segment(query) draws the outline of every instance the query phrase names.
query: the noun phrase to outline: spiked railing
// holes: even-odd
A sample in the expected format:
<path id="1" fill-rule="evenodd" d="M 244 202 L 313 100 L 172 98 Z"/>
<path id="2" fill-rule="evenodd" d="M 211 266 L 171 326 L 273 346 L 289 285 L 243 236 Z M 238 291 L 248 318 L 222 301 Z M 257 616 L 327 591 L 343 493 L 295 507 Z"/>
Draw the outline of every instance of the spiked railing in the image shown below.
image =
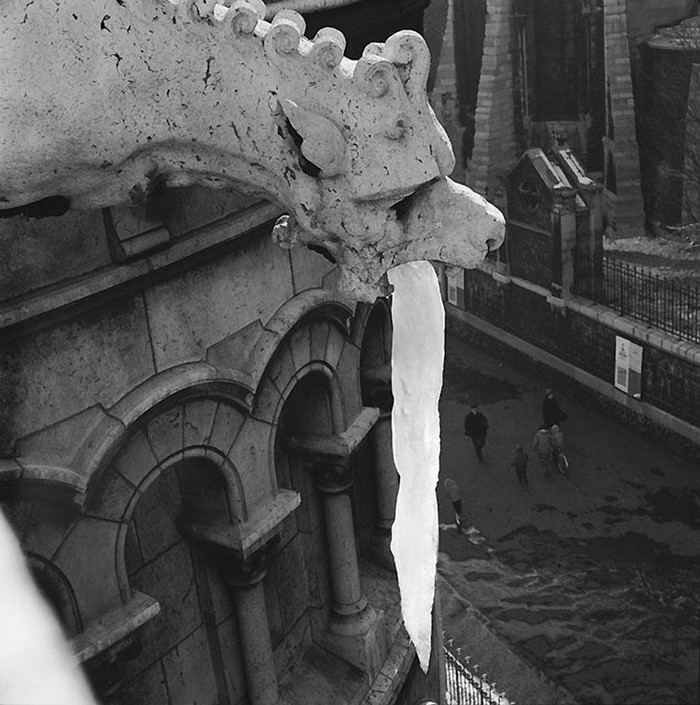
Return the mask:
<path id="1" fill-rule="evenodd" d="M 444 643 L 446 677 L 447 705 L 516 705 L 513 701 L 509 700 L 504 692 L 499 692 L 496 683 L 489 682 L 487 673 L 479 673 L 479 664 L 470 664 L 471 657 L 463 654 L 461 647 L 455 647 L 453 639 L 447 639 Z"/>

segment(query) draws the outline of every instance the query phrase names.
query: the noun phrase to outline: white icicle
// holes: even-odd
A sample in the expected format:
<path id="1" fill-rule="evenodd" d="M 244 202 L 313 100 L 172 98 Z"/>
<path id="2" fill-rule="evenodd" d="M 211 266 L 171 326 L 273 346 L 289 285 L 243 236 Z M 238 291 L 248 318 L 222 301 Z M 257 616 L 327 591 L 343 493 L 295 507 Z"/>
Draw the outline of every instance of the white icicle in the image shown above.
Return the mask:
<path id="1" fill-rule="evenodd" d="M 391 546 L 396 566 L 405 626 L 415 646 L 423 672 L 427 672 L 431 646 L 431 616 L 434 597 L 438 534 L 436 487 L 439 469 L 440 435 L 438 404 L 442 385 L 444 354 L 444 309 L 435 272 L 430 262 L 419 261 L 404 264 L 389 271 L 388 278 L 394 288 L 392 308 L 393 330 L 392 355 L 392 387 L 394 399 L 392 414 L 393 452 L 400 479 Z"/>

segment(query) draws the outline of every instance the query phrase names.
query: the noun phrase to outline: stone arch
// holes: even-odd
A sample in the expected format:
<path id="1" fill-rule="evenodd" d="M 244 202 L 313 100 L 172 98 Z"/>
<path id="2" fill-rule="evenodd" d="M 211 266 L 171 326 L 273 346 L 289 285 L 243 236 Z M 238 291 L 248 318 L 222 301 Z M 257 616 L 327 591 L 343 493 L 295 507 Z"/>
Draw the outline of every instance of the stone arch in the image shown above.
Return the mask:
<path id="1" fill-rule="evenodd" d="M 120 527 L 121 569 L 129 591 L 148 594 L 160 602 L 160 614 L 149 626 L 140 652 L 124 666 L 122 703 L 134 705 L 144 702 L 169 702 L 168 695 L 176 702 L 236 702 L 246 693 L 237 619 L 232 600 L 219 574 L 211 568 L 201 545 L 193 542 L 189 533 L 192 526 L 207 526 L 216 531 L 243 524 L 244 517 L 236 517 L 229 504 L 229 493 L 221 466 L 228 460 L 220 453 L 187 448 L 166 458 L 143 479 L 126 510 Z M 149 673 L 155 668 L 162 676 L 154 679 Z"/>
<path id="2" fill-rule="evenodd" d="M 280 345 L 303 326 L 321 323 L 334 326 L 342 335 L 346 336 L 351 325 L 353 314 L 353 310 L 344 302 L 337 300 L 327 289 L 310 289 L 296 295 L 281 306 L 267 323 L 261 327 L 257 335 L 246 349 L 247 363 L 243 368 L 250 379 L 259 384 L 278 354 Z M 323 359 L 323 352 L 320 348 L 323 343 L 322 337 L 316 336 L 313 342 L 311 359 Z"/>
<path id="3" fill-rule="evenodd" d="M 314 316 L 310 316 L 299 322 L 280 342 L 263 375 L 255 395 L 251 415 L 272 425 L 276 425 L 280 416 L 284 402 L 300 379 L 311 372 L 316 371 L 326 376 L 332 386 L 334 404 L 340 405 L 338 419 L 341 424 L 344 420 L 344 398 L 343 390 L 336 376 L 336 369 L 348 339 L 346 330 L 340 328 L 336 321 Z"/>
<path id="4" fill-rule="evenodd" d="M 78 467 L 86 485 L 84 504 L 89 505 L 92 500 L 91 495 L 101 487 L 103 474 L 130 439 L 133 430 L 162 409 L 193 398 L 209 398 L 226 403 L 243 411 L 249 410 L 252 397 L 252 389 L 247 374 L 231 369 L 222 371 L 212 364 L 201 362 L 178 365 L 156 375 L 128 393 L 118 402 L 108 410 L 108 415 L 92 430 L 76 453 L 74 464 Z"/>
<path id="5" fill-rule="evenodd" d="M 303 629 L 304 639 L 297 653 L 309 645 L 319 619 L 323 625 L 329 618 L 332 595 L 330 571 L 328 559 L 329 552 L 320 494 L 313 476 L 302 460 L 288 451 L 285 441 L 289 436 L 306 433 L 331 434 L 341 430 L 342 420 L 338 418 L 338 404 L 332 403 L 332 397 L 338 393 L 337 382 L 330 368 L 319 363 L 310 363 L 291 378 L 284 390 L 282 406 L 276 419 L 273 456 L 277 484 L 281 488 L 298 493 L 301 499 L 299 507 L 285 522 L 278 552 L 271 562 L 264 585 L 266 601 L 270 606 L 269 619 L 272 646 L 281 653 L 291 652 L 283 646 L 297 624 L 308 624 L 312 629 Z"/>
<path id="6" fill-rule="evenodd" d="M 151 484 L 164 472 L 183 463 L 198 466 L 203 473 L 214 473 L 221 480 L 225 503 L 215 520 L 234 525 L 242 524 L 248 517 L 246 493 L 240 474 L 229 455 L 246 417 L 245 411 L 230 399 L 208 395 L 201 395 L 201 391 L 189 389 L 186 394 L 177 395 L 148 410 L 132 427 L 128 436 L 113 456 L 110 466 L 102 473 L 100 485 L 93 487 L 84 507 L 84 515 L 91 519 L 118 523 L 115 574 L 122 601 L 126 602 L 131 596 L 124 559 L 128 527 L 134 511 Z"/>

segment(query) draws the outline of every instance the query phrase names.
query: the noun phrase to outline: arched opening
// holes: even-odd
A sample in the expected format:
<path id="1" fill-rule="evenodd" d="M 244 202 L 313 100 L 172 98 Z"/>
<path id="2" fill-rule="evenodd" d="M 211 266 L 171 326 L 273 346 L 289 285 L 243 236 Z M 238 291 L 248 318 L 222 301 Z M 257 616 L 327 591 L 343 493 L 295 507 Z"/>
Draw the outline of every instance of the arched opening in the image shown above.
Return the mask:
<path id="1" fill-rule="evenodd" d="M 278 487 L 295 491 L 301 496 L 301 503 L 297 510 L 285 520 L 279 548 L 269 567 L 264 583 L 273 649 L 285 654 L 284 643 L 295 638 L 295 632 L 303 635 L 299 647 L 284 660 L 280 659 L 278 676 L 280 680 L 295 666 L 295 661 L 313 641 L 313 624 L 326 622 L 330 608 L 331 592 L 327 545 L 320 494 L 304 459 L 288 450 L 288 438 L 309 435 L 330 435 L 342 428 L 338 410 L 339 403 L 334 394 L 328 377 L 319 371 L 313 371 L 300 379 L 285 401 L 279 420 L 275 444 L 275 465 Z"/>
<path id="2" fill-rule="evenodd" d="M 200 551 L 177 530 L 181 518 L 213 525 L 230 523 L 231 519 L 225 483 L 221 474 L 211 461 L 195 458 L 186 458 L 162 471 L 147 487 L 131 515 L 125 541 L 125 562 L 130 588 L 153 596 L 160 604 L 160 615 L 143 627 L 141 653 L 124 665 L 124 686 L 121 697 L 124 705 L 161 702 L 197 703 L 204 705 L 239 702 L 246 692 L 246 680 L 243 666 L 234 604 L 219 574 L 206 563 Z"/>

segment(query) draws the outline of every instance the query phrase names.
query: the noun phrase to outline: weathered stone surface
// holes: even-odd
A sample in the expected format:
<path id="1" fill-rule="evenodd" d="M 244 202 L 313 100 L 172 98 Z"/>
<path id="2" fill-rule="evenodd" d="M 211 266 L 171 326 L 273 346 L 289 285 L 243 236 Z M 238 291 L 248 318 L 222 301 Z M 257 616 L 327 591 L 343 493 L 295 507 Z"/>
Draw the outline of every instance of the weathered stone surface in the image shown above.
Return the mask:
<path id="1" fill-rule="evenodd" d="M 295 370 L 301 370 L 311 359 L 311 336 L 310 327 L 305 325 L 292 332 L 288 339 L 288 345 L 294 362 Z"/>
<path id="2" fill-rule="evenodd" d="M 323 360 L 333 369 L 337 364 L 343 350 L 346 340 L 341 332 L 335 327 L 335 326 L 331 326 L 326 344 L 325 354 Z"/>
<path id="3" fill-rule="evenodd" d="M 170 705 L 189 705 L 196 702 L 216 702 L 218 695 L 205 631 L 204 627 L 200 627 L 179 644 L 163 658 L 163 664 L 170 700 Z"/>
<path id="4" fill-rule="evenodd" d="M 216 412 L 217 412 L 217 402 L 212 399 L 197 399 L 186 402 L 185 407 L 184 430 L 184 448 L 196 445 L 203 445 L 208 439 L 211 433 Z"/>
<path id="5" fill-rule="evenodd" d="M 280 302 L 288 299 L 293 293 L 288 257 L 266 239 L 259 239 L 239 249 L 231 256 L 190 270 L 182 276 L 153 287 L 146 293 L 146 299 L 156 361 L 159 370 L 184 362 L 204 359 L 208 348 L 254 320 L 269 320 Z M 259 263 L 265 261 L 266 277 L 259 277 Z M 240 367 L 243 360 L 230 360 L 229 367 Z"/>
<path id="6" fill-rule="evenodd" d="M 0 395 L 5 401 L 0 414 L 0 427 L 13 429 L 16 439 L 99 404 L 108 407 L 115 403 L 124 393 L 153 374 L 152 357 L 144 310 L 140 299 L 125 299 L 82 316 L 80 320 L 62 324 L 37 333 L 30 337 L 4 341 L 0 346 L 0 361 L 9 373 L 0 376 Z"/>
<path id="7" fill-rule="evenodd" d="M 331 324 L 326 321 L 319 321 L 312 324 L 311 351 L 311 356 L 313 360 L 324 360 L 327 342 L 330 332 Z"/>
<path id="8" fill-rule="evenodd" d="M 201 620 L 189 548 L 182 542 L 134 572 L 139 566 L 130 566 L 130 586 L 158 600 L 162 610 L 156 618 L 144 626 L 143 635 L 143 643 L 148 646 L 134 661 L 128 663 L 128 667 L 135 673 L 156 660 L 179 643 L 198 626 Z"/>
<path id="9" fill-rule="evenodd" d="M 283 642 L 274 649 L 275 670 L 280 681 L 288 673 L 299 660 L 300 656 L 311 643 L 311 627 L 308 613 L 306 613 L 295 623 L 287 634 Z"/>
<path id="10" fill-rule="evenodd" d="M 322 255 L 307 249 L 297 248 L 290 249 L 291 267 L 295 294 L 306 290 L 321 287 L 323 276 L 333 268 L 334 264 L 322 257 Z"/>
<path id="11" fill-rule="evenodd" d="M 306 577 L 306 570 L 301 537 L 298 533 L 296 538 L 289 543 L 282 552 L 277 555 L 271 568 L 275 586 L 278 592 L 280 613 L 282 622 L 281 626 L 285 633 L 289 631 L 308 606 L 308 598 L 309 590 Z"/>
<path id="12" fill-rule="evenodd" d="M 85 509 L 88 515 L 112 521 L 121 521 L 125 511 L 137 490 L 119 473 L 110 468 L 106 470 L 107 477 L 104 485 Z"/>
<path id="13" fill-rule="evenodd" d="M 88 622 L 97 618 L 104 612 L 118 604 L 119 596 L 115 567 L 115 558 L 118 528 L 118 524 L 86 517 L 79 522 L 68 535 L 54 557 L 55 566 L 63 572 L 73 588 L 83 621 Z M 93 579 L 94 574 L 100 576 L 99 582 Z"/>
<path id="14" fill-rule="evenodd" d="M 296 513 L 299 531 L 309 533 L 318 530 L 322 520 L 322 514 L 321 503 L 318 490 L 316 489 L 313 475 L 311 471 L 305 468 L 301 461 L 293 459 L 294 468 L 292 472 L 292 489 L 300 494 L 302 498 L 302 502 Z"/>
<path id="15" fill-rule="evenodd" d="M 226 585 L 217 571 L 212 567 L 207 567 L 205 578 L 207 582 L 209 593 L 211 597 L 211 613 L 208 618 L 215 624 L 220 625 L 231 617 L 234 613 L 234 607 L 231 595 L 231 588 Z"/>
<path id="16" fill-rule="evenodd" d="M 107 414 L 98 406 L 94 406 L 48 428 L 20 439 L 18 443 L 19 456 L 28 459 L 35 463 L 43 461 L 56 466 L 73 466 L 75 470 L 80 471 L 77 463 L 72 463 L 78 449 L 86 440 L 95 429 L 99 428 L 102 423 L 109 422 Z"/>
<path id="17" fill-rule="evenodd" d="M 76 212 L 62 216 L 40 220 L 17 218 L 0 221 L 0 249 L 4 254 L 0 264 L 0 300 L 9 299 L 50 284 L 89 272 L 109 263 L 110 259 L 105 236 L 102 215 L 99 211 Z"/>
<path id="18" fill-rule="evenodd" d="M 253 514 L 255 506 L 265 503 L 272 494 L 273 482 L 273 472 L 269 451 L 272 428 L 267 424 L 248 418 L 236 437 L 228 457 L 237 469 L 242 483 L 246 506 L 249 514 Z"/>
<path id="19" fill-rule="evenodd" d="M 222 659 L 226 666 L 224 673 L 231 703 L 237 703 L 248 692 L 242 660 L 243 651 L 239 640 L 236 616 L 232 616 L 219 626 L 217 631 L 222 655 Z"/>
<path id="20" fill-rule="evenodd" d="M 154 481 L 140 499 L 132 519 L 143 557 L 145 562 L 166 551 L 181 540 L 174 522 L 181 510 L 181 496 L 176 472 L 172 470 L 167 470 Z"/>
<path id="21" fill-rule="evenodd" d="M 168 696 L 164 673 L 160 662 L 158 662 L 132 678 L 125 683 L 122 693 L 125 702 L 159 703 L 168 704 Z"/>
<path id="22" fill-rule="evenodd" d="M 223 401 L 218 405 L 212 426 L 208 444 L 212 447 L 220 450 L 225 453 L 230 449 L 243 423 L 244 419 L 243 413 L 237 408 Z"/>
<path id="23" fill-rule="evenodd" d="M 23 551 L 47 558 L 51 558 L 63 541 L 73 523 L 77 518 L 74 510 L 58 503 L 36 502 L 31 505 L 31 513 L 22 540 Z"/>
<path id="24" fill-rule="evenodd" d="M 288 387 L 294 376 L 298 370 L 288 344 L 284 344 L 279 346 L 274 356 L 268 369 L 269 377 L 279 391 L 283 394 L 288 391 Z"/>
<path id="25" fill-rule="evenodd" d="M 133 434 L 120 451 L 115 463 L 116 469 L 130 482 L 136 487 L 140 485 L 157 464 L 157 461 L 145 435 L 141 431 Z"/>
<path id="26" fill-rule="evenodd" d="M 446 258 L 455 265 L 472 266 L 485 255 L 488 239 L 497 245 L 503 237 L 503 217 L 467 189 L 445 179 L 455 164 L 449 141 L 428 104 L 425 88 L 430 64 L 429 49 L 418 33 L 403 30 L 382 43 L 371 43 L 358 62 L 343 58 L 345 42 L 340 33 L 326 31 L 310 41 L 303 37 L 304 21 L 298 14 L 281 13 L 265 23 L 260 4 L 239 4 L 233 7 L 189 0 L 155 3 L 132 0 L 121 3 L 67 1 L 48 12 L 43 1 L 26 6 L 17 0 L 2 9 L 0 56 L 5 70 L 2 95 L 0 154 L 6 176 L 0 179 L 0 198 L 6 209 L 21 208 L 46 198 L 54 211 L 67 207 L 91 209 L 128 202 L 144 205 L 160 186 L 233 186 L 272 196 L 291 212 L 278 222 L 273 238 L 281 245 L 309 244 L 326 250 L 341 268 L 341 287 L 368 301 L 387 288 L 385 270 L 405 261 Z"/>
<path id="27" fill-rule="evenodd" d="M 327 604 L 330 597 L 330 577 L 327 558 L 328 550 L 323 532 L 317 531 L 312 533 L 300 533 L 303 547 L 307 573 L 307 580 L 309 591 L 309 603 L 314 607 L 320 608 Z"/>
<path id="28" fill-rule="evenodd" d="M 179 406 L 164 412 L 149 422 L 146 432 L 151 446 L 158 462 L 162 462 L 167 458 L 182 449 L 184 437 L 183 426 L 183 408 Z"/>

